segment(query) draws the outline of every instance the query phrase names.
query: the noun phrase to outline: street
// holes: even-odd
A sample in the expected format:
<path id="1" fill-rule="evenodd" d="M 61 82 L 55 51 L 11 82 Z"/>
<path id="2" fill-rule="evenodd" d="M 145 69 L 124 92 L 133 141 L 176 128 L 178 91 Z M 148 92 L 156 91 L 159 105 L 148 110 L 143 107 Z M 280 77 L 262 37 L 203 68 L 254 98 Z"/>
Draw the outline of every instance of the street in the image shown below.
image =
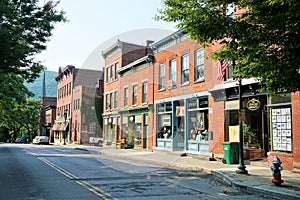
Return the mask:
<path id="1" fill-rule="evenodd" d="M 108 157 L 86 151 L 72 149 L 63 146 L 45 145 L 17 144 L 0 144 L 0 199 L 10 200 L 21 199 L 113 199 L 205 199 L 271 199 L 258 196 L 258 194 L 248 195 L 223 184 L 211 175 L 199 172 L 175 169 L 171 169 L 157 164 L 147 164 L 131 160 L 122 160 Z"/>

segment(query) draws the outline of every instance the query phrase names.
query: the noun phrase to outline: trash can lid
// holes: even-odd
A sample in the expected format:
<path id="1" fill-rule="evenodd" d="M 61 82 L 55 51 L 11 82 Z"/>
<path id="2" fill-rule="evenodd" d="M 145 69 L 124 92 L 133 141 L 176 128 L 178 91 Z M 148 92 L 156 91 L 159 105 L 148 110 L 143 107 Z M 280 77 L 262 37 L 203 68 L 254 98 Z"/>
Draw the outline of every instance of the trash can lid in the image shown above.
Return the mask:
<path id="1" fill-rule="evenodd" d="M 239 144 L 239 142 L 232 142 L 228 141 L 226 142 L 222 142 L 222 144 Z"/>
<path id="2" fill-rule="evenodd" d="M 230 144 L 239 144 L 239 142 L 230 142 Z"/>

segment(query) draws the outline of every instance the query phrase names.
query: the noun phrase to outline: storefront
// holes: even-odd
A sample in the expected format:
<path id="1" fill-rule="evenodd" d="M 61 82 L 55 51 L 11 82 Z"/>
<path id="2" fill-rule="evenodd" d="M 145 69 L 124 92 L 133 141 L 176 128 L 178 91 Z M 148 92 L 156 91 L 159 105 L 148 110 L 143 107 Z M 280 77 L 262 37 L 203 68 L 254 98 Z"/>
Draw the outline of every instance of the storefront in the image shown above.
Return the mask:
<path id="1" fill-rule="evenodd" d="M 52 141 L 56 144 L 64 144 L 64 142 L 69 143 L 71 143 L 70 137 L 69 122 L 70 121 L 56 120 L 52 128 L 51 129 L 54 133 L 54 141 Z"/>
<path id="2" fill-rule="evenodd" d="M 157 149 L 167 150 L 172 151 L 173 149 L 173 137 L 175 133 L 173 133 L 173 131 L 175 132 L 176 128 L 174 124 L 174 130 L 171 128 L 173 127 L 172 122 L 172 106 L 173 108 L 172 102 L 166 102 L 168 103 L 163 103 L 157 104 L 156 108 L 157 112 L 157 132 L 156 136 L 157 140 Z"/>
<path id="3" fill-rule="evenodd" d="M 111 145 L 116 142 L 116 139 L 120 133 L 119 129 L 120 123 L 120 118 L 117 113 L 111 113 L 108 115 L 104 115 L 103 113 L 104 129 L 104 144 L 109 145 Z"/>
<path id="4" fill-rule="evenodd" d="M 241 86 L 242 90 L 241 97 L 241 113 L 239 113 L 239 108 L 240 104 L 239 99 L 239 94 L 238 87 L 235 82 L 231 82 L 216 86 L 212 91 L 210 91 L 215 101 L 224 101 L 224 117 L 225 121 L 224 128 L 224 141 L 239 142 L 239 120 L 241 119 L 243 126 L 243 137 L 244 159 L 257 159 L 263 157 L 265 157 L 270 149 L 270 139 L 268 121 L 267 99 L 267 95 L 263 92 L 259 92 L 259 85 L 257 81 L 249 80 L 245 80 Z"/>
<path id="5" fill-rule="evenodd" d="M 202 97 L 200 98 L 196 98 L 190 99 L 187 101 L 188 105 L 188 136 L 187 151 L 188 153 L 205 155 L 209 155 L 208 148 L 208 98 L 206 97 Z"/>
<path id="6" fill-rule="evenodd" d="M 275 156 L 279 156 L 284 165 L 285 169 L 293 169 L 293 159 L 294 155 L 293 142 L 292 115 L 292 108 L 291 93 L 282 93 L 284 94 L 279 94 L 272 96 L 268 97 L 268 109 L 269 117 L 270 135 L 270 139 L 271 143 L 270 152 L 268 152 L 268 160 L 270 164 Z"/>
<path id="7" fill-rule="evenodd" d="M 149 140 L 148 131 L 149 126 L 148 121 L 148 116 L 151 115 L 152 109 L 152 104 L 144 104 L 146 105 L 127 108 L 123 109 L 119 111 L 121 118 L 122 123 L 121 128 L 121 133 L 118 138 L 119 139 L 125 139 L 127 148 L 143 149 L 147 149 L 148 147 Z"/>
<path id="8" fill-rule="evenodd" d="M 267 114 L 266 103 L 267 99 L 266 95 L 257 96 L 253 96 L 247 97 L 242 98 L 242 112 L 241 116 L 243 123 L 243 131 L 244 159 L 255 159 L 265 157 L 269 149 L 269 142 Z M 226 100 L 225 103 L 225 140 L 232 142 L 239 142 L 239 114 L 238 110 L 239 106 L 239 100 Z"/>
<path id="9" fill-rule="evenodd" d="M 174 151 L 186 151 L 190 153 L 208 155 L 208 139 L 207 135 L 208 125 L 208 92 L 201 92 L 167 99 L 159 100 L 155 101 L 156 105 L 156 145 L 155 149 L 161 150 Z"/>

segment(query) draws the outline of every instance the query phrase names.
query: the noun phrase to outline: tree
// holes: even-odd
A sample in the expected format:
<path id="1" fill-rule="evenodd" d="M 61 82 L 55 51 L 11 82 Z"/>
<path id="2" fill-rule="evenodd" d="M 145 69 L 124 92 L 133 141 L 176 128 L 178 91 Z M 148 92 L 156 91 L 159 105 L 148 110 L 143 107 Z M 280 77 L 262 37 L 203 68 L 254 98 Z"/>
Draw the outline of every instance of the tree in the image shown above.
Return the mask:
<path id="1" fill-rule="evenodd" d="M 300 89 L 300 45 L 299 41 L 300 23 L 300 2 L 297 0 L 284 1 L 286 0 L 249 0 L 245 1 L 211 0 L 163 0 L 163 8 L 159 10 L 156 19 L 172 22 L 176 22 L 179 29 L 184 29 L 192 39 L 196 40 L 201 44 L 205 45 L 212 44 L 221 44 L 222 48 L 210 56 L 214 59 L 219 60 L 225 59 L 235 61 L 235 76 L 242 78 L 258 78 L 263 88 L 269 92 L 296 91 Z M 230 13 L 230 4 L 234 9 L 235 13 Z"/>
<path id="2" fill-rule="evenodd" d="M 21 76 L 11 73 L 8 73 L 4 74 L 0 74 L 0 86 L 1 90 L 0 95 L 0 103 L 1 101 L 0 110 L 5 108 L 5 106 L 11 104 L 11 101 L 23 102 L 27 99 L 26 98 L 34 95 L 23 85 L 24 80 Z"/>
<path id="3" fill-rule="evenodd" d="M 20 132 L 21 130 L 25 130 L 24 131 L 28 137 L 28 138 L 31 142 L 33 132 L 34 133 L 36 133 L 40 126 L 39 118 L 40 116 L 39 109 L 41 105 L 41 104 L 40 100 L 32 99 L 26 99 L 26 101 L 22 102 L 11 102 L 10 104 L 6 105 L 5 104 L 5 109 L 1 107 L 0 112 L 0 128 L 8 130 L 12 136 L 10 138 L 14 139 L 18 137 L 22 136 Z M 0 106 L 4 105 L 0 104 Z"/>
<path id="4" fill-rule="evenodd" d="M 51 35 L 54 28 L 54 24 L 60 22 L 65 21 L 64 13 L 55 9 L 57 4 L 52 1 L 49 1 L 43 5 L 37 0 L 0 0 L 0 74 L 5 74 L 9 73 L 19 75 L 29 82 L 31 82 L 38 77 L 39 73 L 43 68 L 40 61 L 35 61 L 35 56 L 42 51 L 46 49 L 46 43 Z"/>

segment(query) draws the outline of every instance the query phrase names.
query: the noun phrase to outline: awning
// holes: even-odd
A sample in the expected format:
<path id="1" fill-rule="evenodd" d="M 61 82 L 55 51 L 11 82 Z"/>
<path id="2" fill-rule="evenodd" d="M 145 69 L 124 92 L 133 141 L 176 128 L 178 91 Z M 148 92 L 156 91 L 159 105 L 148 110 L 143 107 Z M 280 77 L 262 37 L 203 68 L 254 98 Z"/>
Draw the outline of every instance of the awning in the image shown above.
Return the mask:
<path id="1" fill-rule="evenodd" d="M 228 100 L 233 99 L 237 99 L 238 97 L 238 82 L 236 81 L 233 81 L 229 82 L 225 82 L 221 84 L 216 85 L 210 90 L 209 91 L 211 94 L 215 102 Z M 253 79 L 243 79 L 242 82 L 242 97 L 246 97 L 259 95 L 263 95 L 266 93 L 264 92 L 258 92 L 259 85 L 259 81 L 256 80 L 252 78 Z"/>
<path id="2" fill-rule="evenodd" d="M 66 131 L 69 125 L 68 121 L 65 125 L 64 123 L 62 124 L 54 124 L 52 128 L 53 131 Z"/>

